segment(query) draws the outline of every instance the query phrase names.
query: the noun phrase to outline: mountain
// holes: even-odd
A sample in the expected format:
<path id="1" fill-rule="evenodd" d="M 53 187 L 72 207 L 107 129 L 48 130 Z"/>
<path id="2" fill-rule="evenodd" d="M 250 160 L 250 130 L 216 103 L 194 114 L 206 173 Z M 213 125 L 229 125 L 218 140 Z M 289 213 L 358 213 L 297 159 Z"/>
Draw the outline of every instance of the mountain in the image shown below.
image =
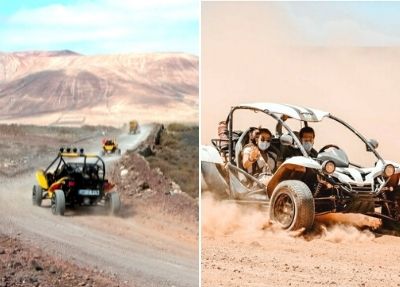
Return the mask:
<path id="1" fill-rule="evenodd" d="M 177 53 L 126 54 L 85 56 L 68 50 L 61 51 L 38 51 L 7 53 L 0 53 L 0 119 L 4 121 L 29 122 L 41 121 L 45 125 L 54 122 L 62 122 L 63 118 L 76 119 L 83 123 L 120 124 L 133 118 L 145 121 L 197 121 L 198 111 L 198 58 L 189 54 Z"/>

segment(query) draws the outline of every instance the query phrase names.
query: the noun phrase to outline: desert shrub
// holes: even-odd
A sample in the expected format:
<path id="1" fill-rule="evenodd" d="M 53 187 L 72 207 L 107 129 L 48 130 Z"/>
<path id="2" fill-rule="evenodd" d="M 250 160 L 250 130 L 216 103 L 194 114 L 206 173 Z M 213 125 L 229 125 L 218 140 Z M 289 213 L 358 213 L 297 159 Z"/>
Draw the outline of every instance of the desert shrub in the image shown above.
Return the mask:
<path id="1" fill-rule="evenodd" d="M 167 131 L 176 132 L 183 132 L 191 129 L 193 127 L 180 123 L 170 123 L 167 127 Z"/>
<path id="2" fill-rule="evenodd" d="M 175 125 L 173 133 L 169 128 L 161 134 L 160 146 L 157 146 L 156 154 L 147 158 L 151 166 L 160 168 L 163 172 L 165 174 L 181 186 L 181 189 L 193 197 L 198 197 L 198 155 L 199 151 L 198 144 L 198 127 L 186 127 L 182 131 L 177 131 Z"/>

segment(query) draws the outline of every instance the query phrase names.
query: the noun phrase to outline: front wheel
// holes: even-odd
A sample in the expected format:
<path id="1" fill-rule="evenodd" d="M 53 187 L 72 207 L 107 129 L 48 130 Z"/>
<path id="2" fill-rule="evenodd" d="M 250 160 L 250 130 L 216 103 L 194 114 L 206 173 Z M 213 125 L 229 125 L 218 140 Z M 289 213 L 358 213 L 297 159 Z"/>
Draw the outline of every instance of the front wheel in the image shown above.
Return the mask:
<path id="1" fill-rule="evenodd" d="M 390 217 L 394 219 L 392 220 L 386 219 L 382 219 L 382 227 L 386 229 L 400 231 L 400 188 L 398 185 L 392 192 L 388 193 L 387 194 L 387 199 L 391 201 L 387 203 L 388 204 L 382 206 L 382 214 Z"/>
<path id="2" fill-rule="evenodd" d="M 274 190 L 270 202 L 270 209 L 269 213 L 271 221 L 278 223 L 282 228 L 291 231 L 297 230 L 302 228 L 309 229 L 312 227 L 314 221 L 315 213 L 314 199 L 310 190 L 306 184 L 300 181 L 293 180 L 282 181 Z"/>
<path id="3" fill-rule="evenodd" d="M 43 190 L 39 185 L 35 185 L 33 186 L 32 195 L 32 202 L 34 206 L 41 206 L 42 201 L 43 197 Z"/>
<path id="4" fill-rule="evenodd" d="M 55 190 L 51 198 L 51 209 L 53 214 L 56 215 L 64 215 L 65 209 L 65 195 L 63 191 L 64 190 Z"/>
<path id="5" fill-rule="evenodd" d="M 106 206 L 109 211 L 112 215 L 116 215 L 120 212 L 121 206 L 121 201 L 118 193 L 116 192 L 111 192 L 107 195 L 106 202 Z"/>

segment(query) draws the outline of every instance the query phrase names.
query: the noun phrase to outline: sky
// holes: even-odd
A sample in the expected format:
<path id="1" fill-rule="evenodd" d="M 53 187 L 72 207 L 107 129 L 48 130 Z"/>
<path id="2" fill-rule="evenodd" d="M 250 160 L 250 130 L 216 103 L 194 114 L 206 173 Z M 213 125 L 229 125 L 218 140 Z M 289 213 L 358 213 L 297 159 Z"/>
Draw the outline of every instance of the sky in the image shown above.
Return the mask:
<path id="1" fill-rule="evenodd" d="M 277 9 L 280 9 L 287 20 L 295 29 L 296 33 L 300 34 L 303 44 L 312 45 L 331 46 L 335 45 L 348 46 L 395 46 L 400 44 L 400 7 L 400 2 L 369 1 L 342 2 L 344 1 L 332 2 L 313 1 L 315 2 L 283 2 L 277 3 Z"/>
<path id="2" fill-rule="evenodd" d="M 143 0 L 61 0 L 57 1 L 43 0 L 10 1 L 0 0 L 0 52 L 6 52 L 40 50 L 62 50 L 66 49 L 87 55 L 100 54 L 138 52 L 182 52 L 199 55 L 199 15 L 200 3 L 196 0 Z"/>
<path id="3" fill-rule="evenodd" d="M 226 119 L 231 107 L 242 103 L 261 102 L 285 103 L 302 106 L 307 106 L 330 112 L 352 125 L 367 138 L 376 138 L 379 142 L 379 152 L 386 158 L 400 162 L 398 147 L 400 145 L 398 107 L 400 107 L 400 16 L 400 2 L 257 2 L 207 2 L 202 4 L 201 38 L 201 144 L 210 144 L 210 139 L 217 137 L 218 122 Z M 253 126 L 262 125 L 274 131 L 274 126 L 251 115 L 240 124 L 247 126 L 254 118 Z M 333 142 L 324 142 L 322 135 L 319 131 L 316 149 Z"/>

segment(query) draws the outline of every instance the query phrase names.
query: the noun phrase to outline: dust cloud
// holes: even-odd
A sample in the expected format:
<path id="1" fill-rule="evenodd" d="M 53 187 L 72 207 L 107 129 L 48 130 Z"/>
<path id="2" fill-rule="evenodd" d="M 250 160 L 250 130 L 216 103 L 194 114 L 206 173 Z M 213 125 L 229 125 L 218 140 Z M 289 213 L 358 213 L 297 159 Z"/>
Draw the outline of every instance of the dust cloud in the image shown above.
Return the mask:
<path id="1" fill-rule="evenodd" d="M 203 236 L 213 237 L 218 236 L 245 234 L 251 235 L 261 234 L 265 228 L 269 226 L 269 223 L 267 213 L 257 209 L 253 209 L 228 201 L 219 201 L 214 198 L 212 194 L 207 193 L 202 195 L 202 228 Z"/>
<path id="2" fill-rule="evenodd" d="M 350 243 L 370 241 L 374 240 L 375 236 L 372 230 L 377 229 L 380 225 L 380 220 L 357 214 L 329 214 L 316 217 L 315 223 L 311 231 L 306 231 L 302 230 L 294 232 L 288 232 L 273 224 L 269 220 L 267 209 L 253 206 L 243 205 L 230 201 L 220 201 L 214 198 L 211 193 L 204 193 L 202 197 L 202 236 L 208 238 L 229 237 L 236 241 L 252 243 L 256 239 L 258 243 L 262 243 L 263 238 L 270 237 L 274 237 L 278 239 L 302 239 L 306 241 L 317 240 L 321 240 L 336 243 Z"/>

